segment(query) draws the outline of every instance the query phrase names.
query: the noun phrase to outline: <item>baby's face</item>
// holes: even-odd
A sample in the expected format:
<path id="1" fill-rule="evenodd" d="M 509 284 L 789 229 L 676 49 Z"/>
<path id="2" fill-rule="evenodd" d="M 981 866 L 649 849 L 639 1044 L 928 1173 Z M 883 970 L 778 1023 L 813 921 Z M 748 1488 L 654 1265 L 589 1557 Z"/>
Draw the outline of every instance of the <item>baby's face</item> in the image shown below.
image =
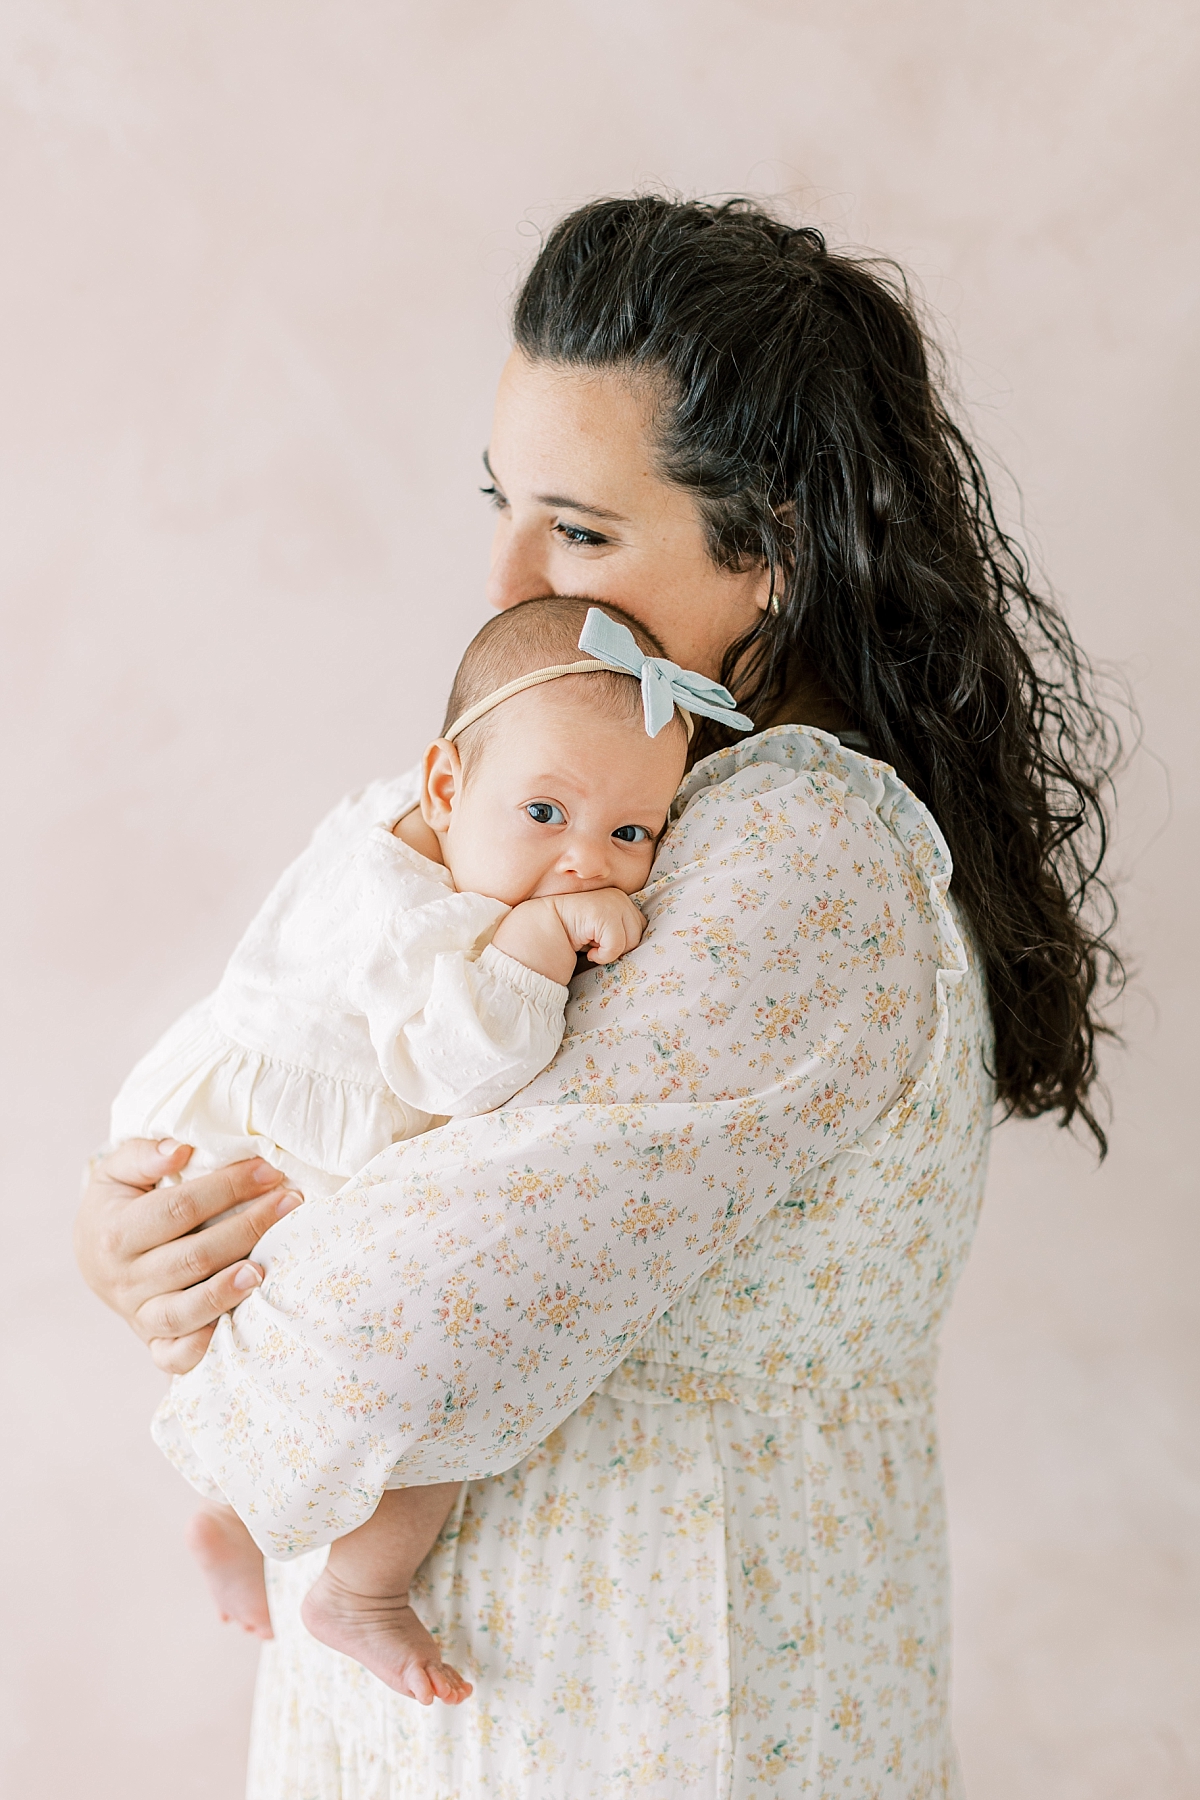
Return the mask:
<path id="1" fill-rule="evenodd" d="M 578 700 L 578 682 L 544 684 L 501 704 L 490 735 L 469 763 L 465 781 L 439 776 L 436 762 L 428 779 L 449 803 L 449 819 L 433 794 L 435 817 L 423 806 L 427 821 L 438 831 L 444 861 L 460 890 L 484 894 L 514 905 L 533 897 L 614 887 L 632 894 L 645 885 L 670 804 L 682 778 L 686 755 L 685 733 L 676 722 L 651 739 L 637 720 L 614 719 Z"/>

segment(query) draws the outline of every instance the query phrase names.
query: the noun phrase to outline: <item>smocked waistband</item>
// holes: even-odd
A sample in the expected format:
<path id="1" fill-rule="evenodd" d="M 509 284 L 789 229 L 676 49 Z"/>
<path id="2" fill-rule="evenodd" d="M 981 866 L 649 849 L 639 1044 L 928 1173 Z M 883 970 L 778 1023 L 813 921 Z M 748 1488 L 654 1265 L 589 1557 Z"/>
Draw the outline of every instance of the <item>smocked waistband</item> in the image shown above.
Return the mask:
<path id="1" fill-rule="evenodd" d="M 869 1377 L 857 1382 L 804 1385 L 767 1380 L 755 1375 L 709 1370 L 658 1362 L 625 1360 L 606 1379 L 596 1391 L 606 1396 L 657 1405 L 733 1403 L 749 1412 L 768 1417 L 805 1419 L 828 1425 L 899 1418 L 927 1408 L 934 1399 L 935 1362 L 931 1357 L 915 1364 L 894 1377 Z"/>

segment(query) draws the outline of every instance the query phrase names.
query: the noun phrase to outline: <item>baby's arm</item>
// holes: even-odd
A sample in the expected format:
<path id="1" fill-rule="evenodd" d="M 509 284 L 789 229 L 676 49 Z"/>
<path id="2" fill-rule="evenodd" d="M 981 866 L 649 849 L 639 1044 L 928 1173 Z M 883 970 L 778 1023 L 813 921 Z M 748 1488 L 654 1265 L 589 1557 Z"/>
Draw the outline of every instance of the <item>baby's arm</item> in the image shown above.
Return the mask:
<path id="1" fill-rule="evenodd" d="M 645 921 L 625 894 L 609 889 L 586 894 L 553 896 L 520 904 L 496 924 L 500 903 L 466 892 L 448 895 L 393 919 L 351 977 L 350 997 L 363 1010 L 383 1075 L 398 1098 L 428 1115 L 463 1118 L 501 1106 L 552 1062 L 562 1038 L 568 989 L 578 950 L 590 948 L 594 961 L 611 961 L 640 940 Z M 480 939 L 492 939 L 478 956 L 473 949 Z"/>
<path id="2" fill-rule="evenodd" d="M 612 887 L 588 892 L 541 897 L 518 904 L 500 924 L 492 940 L 494 948 L 565 986 L 575 971 L 577 954 L 584 952 L 593 964 L 611 964 L 639 944 L 645 928 L 645 918 L 626 893 Z"/>

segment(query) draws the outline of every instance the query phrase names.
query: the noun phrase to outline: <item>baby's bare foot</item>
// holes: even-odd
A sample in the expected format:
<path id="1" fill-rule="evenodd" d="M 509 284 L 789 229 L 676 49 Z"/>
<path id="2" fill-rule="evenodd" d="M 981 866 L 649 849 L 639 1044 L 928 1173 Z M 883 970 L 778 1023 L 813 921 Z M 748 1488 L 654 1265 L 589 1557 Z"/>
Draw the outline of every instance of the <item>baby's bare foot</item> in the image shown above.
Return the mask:
<path id="1" fill-rule="evenodd" d="M 429 1706 L 436 1698 L 451 1706 L 471 1696 L 474 1687 L 443 1659 L 437 1643 L 413 1611 L 406 1594 L 395 1596 L 366 1596 L 353 1592 L 327 1568 L 302 1602 L 301 1615 L 307 1630 L 322 1643 L 353 1658 L 394 1690 Z"/>
<path id="2" fill-rule="evenodd" d="M 266 1592 L 262 1555 L 240 1519 L 230 1508 L 214 1505 L 194 1515 L 185 1530 L 185 1540 L 205 1575 L 223 1621 L 239 1623 L 244 1630 L 266 1640 L 273 1636 Z"/>

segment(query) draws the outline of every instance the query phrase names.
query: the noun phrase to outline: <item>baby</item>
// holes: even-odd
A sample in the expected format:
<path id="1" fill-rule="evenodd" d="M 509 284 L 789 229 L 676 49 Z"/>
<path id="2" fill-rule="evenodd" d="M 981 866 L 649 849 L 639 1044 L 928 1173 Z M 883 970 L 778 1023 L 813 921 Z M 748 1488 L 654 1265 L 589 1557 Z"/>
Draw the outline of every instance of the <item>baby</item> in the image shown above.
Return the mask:
<path id="1" fill-rule="evenodd" d="M 579 960 L 612 963 L 639 943 L 646 922 L 630 897 L 644 886 L 684 767 L 694 711 L 747 730 L 725 689 L 663 660 L 651 635 L 617 609 L 554 596 L 521 604 L 490 621 L 470 644 L 453 684 L 444 734 L 425 750 L 419 778 L 379 784 L 334 814 L 279 882 L 235 952 L 214 995 L 187 1014 L 133 1071 L 113 1108 L 112 1137 L 174 1137 L 196 1146 L 189 1174 L 257 1153 L 281 1168 L 307 1195 L 329 1196 L 391 1142 L 505 1103 L 551 1062 L 563 1035 L 568 985 Z M 458 1703 L 472 1692 L 409 1605 L 409 1584 L 446 1520 L 460 1484 L 388 1489 L 372 1519 L 331 1545 L 328 1564 L 303 1603 L 307 1630 L 417 1701 Z M 262 1636 L 271 1635 L 260 1551 L 233 1509 L 214 1498 L 192 1522 L 188 1537 L 223 1614 Z"/>

